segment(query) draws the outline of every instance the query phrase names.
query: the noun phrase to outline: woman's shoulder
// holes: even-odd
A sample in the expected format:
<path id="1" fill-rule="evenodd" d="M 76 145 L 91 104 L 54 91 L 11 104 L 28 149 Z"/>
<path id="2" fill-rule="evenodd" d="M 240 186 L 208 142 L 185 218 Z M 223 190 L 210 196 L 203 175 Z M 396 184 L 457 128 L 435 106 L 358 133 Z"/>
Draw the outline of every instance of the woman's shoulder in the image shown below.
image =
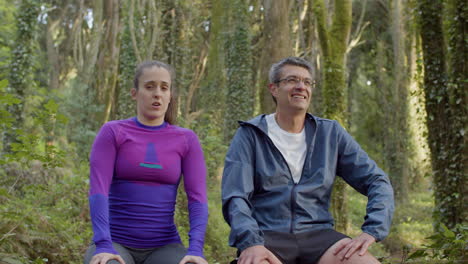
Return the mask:
<path id="1" fill-rule="evenodd" d="M 102 127 L 115 129 L 116 128 L 123 125 L 127 125 L 131 124 L 131 118 L 127 119 L 112 120 L 108 121 L 103 124 Z"/>
<path id="2" fill-rule="evenodd" d="M 127 119 L 111 120 L 106 122 L 103 126 L 108 126 L 113 127 L 128 124 L 133 124 L 134 122 L 131 117 Z"/>
<path id="3" fill-rule="evenodd" d="M 106 122 L 101 126 L 100 131 L 108 131 L 112 133 L 117 134 L 125 127 L 130 127 L 134 126 L 132 120 L 130 119 L 122 119 L 120 120 L 111 120 Z"/>
<path id="4" fill-rule="evenodd" d="M 196 133 L 192 130 L 191 129 L 179 126 L 170 124 L 168 124 L 168 128 L 173 131 L 176 132 L 187 134 L 194 134 Z"/>
<path id="5" fill-rule="evenodd" d="M 197 136 L 196 132 L 191 129 L 174 125 L 169 124 L 168 126 L 168 130 L 174 133 L 176 133 L 180 135 L 183 135 L 188 141 L 192 141 L 193 139 L 198 140 L 198 136 Z"/>

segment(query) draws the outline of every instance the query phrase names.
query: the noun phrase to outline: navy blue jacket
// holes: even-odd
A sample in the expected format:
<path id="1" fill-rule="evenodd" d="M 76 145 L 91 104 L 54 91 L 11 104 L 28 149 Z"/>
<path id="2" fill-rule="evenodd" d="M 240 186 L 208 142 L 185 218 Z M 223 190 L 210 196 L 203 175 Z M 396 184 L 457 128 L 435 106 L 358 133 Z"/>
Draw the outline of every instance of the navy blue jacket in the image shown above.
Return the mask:
<path id="1" fill-rule="evenodd" d="M 295 233 L 329 228 L 333 228 L 334 222 L 329 210 L 331 193 L 336 174 L 341 177 L 356 190 L 368 197 L 367 211 L 362 231 L 371 235 L 379 242 L 388 235 L 394 208 L 393 190 L 388 177 L 368 156 L 338 122 L 320 118 L 307 114 L 305 124 L 307 151 L 301 178 L 297 184 L 294 183 L 290 170 L 284 158 L 268 136 L 265 115 L 260 115 L 247 122 L 242 122 L 232 141 L 226 156 L 222 182 L 223 216 L 231 228 L 229 244 L 241 250 L 251 246 L 264 244 L 263 231 L 271 231 Z"/>

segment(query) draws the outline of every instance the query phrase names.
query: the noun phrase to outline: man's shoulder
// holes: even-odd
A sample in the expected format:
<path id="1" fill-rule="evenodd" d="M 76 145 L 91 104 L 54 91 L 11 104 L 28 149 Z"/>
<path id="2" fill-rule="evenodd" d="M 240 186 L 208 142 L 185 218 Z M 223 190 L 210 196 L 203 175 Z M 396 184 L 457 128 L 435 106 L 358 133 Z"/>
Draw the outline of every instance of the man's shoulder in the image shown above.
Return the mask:
<path id="1" fill-rule="evenodd" d="M 336 120 L 328 119 L 316 116 L 309 113 L 306 114 L 306 119 L 312 122 L 314 122 L 318 125 L 333 126 L 334 126 L 339 123 Z"/>
<path id="2" fill-rule="evenodd" d="M 248 125 L 260 126 L 261 123 L 264 118 L 265 118 L 266 114 L 260 114 L 248 120 L 240 120 L 237 122 L 241 125 L 239 126 Z"/>

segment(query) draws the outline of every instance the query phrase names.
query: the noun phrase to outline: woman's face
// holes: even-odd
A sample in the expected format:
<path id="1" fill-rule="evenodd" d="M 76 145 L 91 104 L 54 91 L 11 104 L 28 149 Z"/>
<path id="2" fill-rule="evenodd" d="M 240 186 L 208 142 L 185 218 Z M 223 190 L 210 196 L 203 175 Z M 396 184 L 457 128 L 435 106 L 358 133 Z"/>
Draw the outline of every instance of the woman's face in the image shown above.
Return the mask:
<path id="1" fill-rule="evenodd" d="M 138 89 L 132 88 L 131 93 L 132 97 L 137 103 L 137 116 L 139 121 L 145 125 L 154 126 L 161 125 L 164 121 L 164 117 L 168 107 L 171 97 L 171 78 L 170 74 L 166 69 L 156 66 L 144 69 L 138 80 Z"/>

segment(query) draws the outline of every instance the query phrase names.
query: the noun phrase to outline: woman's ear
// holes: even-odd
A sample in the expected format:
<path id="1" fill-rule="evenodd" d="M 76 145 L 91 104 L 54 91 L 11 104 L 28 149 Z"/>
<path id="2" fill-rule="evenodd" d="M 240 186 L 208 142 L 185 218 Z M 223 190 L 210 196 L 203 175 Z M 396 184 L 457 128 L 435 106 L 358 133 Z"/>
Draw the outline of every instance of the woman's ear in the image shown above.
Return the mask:
<path id="1" fill-rule="evenodd" d="M 135 100 L 136 100 L 137 89 L 136 88 L 132 88 L 130 91 L 132 99 Z"/>

